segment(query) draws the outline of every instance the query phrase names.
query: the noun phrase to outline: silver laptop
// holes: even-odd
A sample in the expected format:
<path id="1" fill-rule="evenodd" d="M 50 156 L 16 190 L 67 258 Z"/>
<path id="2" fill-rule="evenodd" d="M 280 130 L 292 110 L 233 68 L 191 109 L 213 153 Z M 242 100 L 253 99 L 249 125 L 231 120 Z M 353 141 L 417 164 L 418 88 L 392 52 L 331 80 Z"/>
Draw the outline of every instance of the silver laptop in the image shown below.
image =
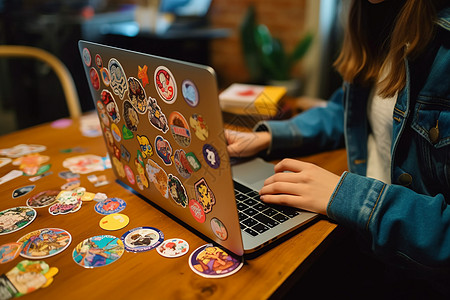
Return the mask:
<path id="1" fill-rule="evenodd" d="M 217 83 L 214 70 L 209 67 L 130 51 L 84 41 L 79 41 L 79 48 L 88 82 L 97 111 L 114 172 L 119 182 L 129 187 L 136 193 L 208 238 L 238 255 L 254 252 L 296 228 L 315 218 L 316 214 L 285 207 L 268 206 L 259 200 L 257 191 L 261 188 L 265 179 L 274 173 L 273 165 L 257 158 L 232 166 L 227 151 L 221 110 L 219 104 Z"/>

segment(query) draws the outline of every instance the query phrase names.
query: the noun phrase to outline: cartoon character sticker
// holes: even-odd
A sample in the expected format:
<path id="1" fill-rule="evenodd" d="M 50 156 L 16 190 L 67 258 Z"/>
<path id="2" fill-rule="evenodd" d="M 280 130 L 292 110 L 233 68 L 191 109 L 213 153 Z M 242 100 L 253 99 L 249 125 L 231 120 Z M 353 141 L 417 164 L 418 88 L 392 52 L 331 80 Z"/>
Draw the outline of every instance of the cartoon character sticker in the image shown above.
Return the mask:
<path id="1" fill-rule="evenodd" d="M 148 69 L 147 65 L 145 65 L 142 67 L 138 66 L 138 78 L 141 79 L 143 87 L 144 87 L 148 84 L 149 84 L 148 74 L 147 73 Z"/>
<path id="2" fill-rule="evenodd" d="M 96 236 L 86 239 L 77 245 L 73 251 L 72 256 L 75 262 L 79 265 L 86 268 L 91 268 L 105 266 L 110 264 L 116 261 L 122 256 L 124 252 L 124 248 L 123 243 L 119 238 L 109 235 L 102 235 L 100 236 Z"/>
<path id="3" fill-rule="evenodd" d="M 193 152 L 188 152 L 190 153 L 186 153 L 186 157 L 190 165 L 194 172 L 197 172 L 201 167 L 201 165 L 199 161 Z"/>
<path id="4" fill-rule="evenodd" d="M 228 237 L 228 233 L 226 228 L 222 222 L 218 219 L 214 217 L 210 221 L 211 228 L 213 232 L 218 238 L 222 240 L 226 240 Z"/>
<path id="5" fill-rule="evenodd" d="M 120 120 L 119 110 L 115 100 L 113 96 L 109 90 L 103 90 L 101 93 L 101 100 L 105 107 L 107 113 L 109 117 L 114 123 L 118 123 Z"/>
<path id="6" fill-rule="evenodd" d="M 136 180 L 140 189 L 142 190 L 145 188 L 143 187 L 148 188 L 148 186 L 149 184 L 145 174 L 145 168 L 143 163 L 141 163 L 136 157 L 135 162 L 135 166 L 138 173 L 136 176 Z"/>
<path id="7" fill-rule="evenodd" d="M 106 127 L 109 127 L 110 123 L 110 120 L 107 113 L 104 105 L 102 101 L 98 100 L 96 104 L 97 108 L 98 115 L 99 115 L 102 122 Z"/>
<path id="8" fill-rule="evenodd" d="M 37 216 L 37 212 L 33 208 L 24 206 L 10 208 L 0 212 L 0 235 L 8 234 L 19 230 L 30 224 Z"/>
<path id="9" fill-rule="evenodd" d="M 145 136 L 136 135 L 136 137 L 140 146 L 140 150 L 143 157 L 144 159 L 153 155 L 153 149 L 148 138 Z"/>
<path id="10" fill-rule="evenodd" d="M 73 213 L 77 211 L 81 208 L 82 204 L 81 198 L 85 191 L 85 188 L 78 188 L 71 191 L 62 191 L 58 194 L 56 202 L 50 206 L 48 210 L 50 214 L 55 215 Z"/>
<path id="11" fill-rule="evenodd" d="M 166 172 L 155 162 L 152 159 L 148 159 L 147 162 L 146 166 L 146 170 L 149 180 L 153 183 L 154 183 L 157 189 L 161 194 L 163 197 L 168 198 L 168 177 Z"/>
<path id="12" fill-rule="evenodd" d="M 107 68 L 104 67 L 100 69 L 100 76 L 104 85 L 108 87 L 109 86 L 111 81 L 110 76 L 110 74 Z"/>
<path id="13" fill-rule="evenodd" d="M 110 86 L 113 90 L 114 94 L 119 96 L 122 101 L 125 95 L 125 94 L 128 90 L 128 82 L 123 68 L 117 59 L 113 58 L 109 59 L 108 68 L 110 75 Z"/>
<path id="14" fill-rule="evenodd" d="M 98 68 L 101 69 L 103 66 L 103 62 L 101 56 L 98 54 L 96 54 L 95 58 L 95 62 Z"/>
<path id="15" fill-rule="evenodd" d="M 212 244 L 207 244 L 202 246 L 201 246 L 192 252 L 189 259 L 189 264 L 192 270 L 197 274 L 203 277 L 210 278 L 220 278 L 232 275 L 239 271 L 243 265 L 243 258 L 238 258 L 219 247 Z"/>
<path id="16" fill-rule="evenodd" d="M 185 151 L 181 149 L 177 149 L 174 154 L 174 162 L 176 169 L 180 175 L 184 178 L 189 178 L 193 172 L 193 170 L 188 161 L 186 155 Z"/>
<path id="17" fill-rule="evenodd" d="M 184 208 L 186 207 L 188 203 L 188 199 L 185 188 L 184 187 L 179 179 L 175 176 L 171 174 L 169 174 L 168 183 L 169 193 L 171 197 L 175 202 L 177 204 L 183 207 Z"/>
<path id="18" fill-rule="evenodd" d="M 189 146 L 191 141 L 191 136 L 189 126 L 186 120 L 183 115 L 176 111 L 173 111 L 169 116 L 169 122 L 172 135 L 174 139 L 180 146 L 185 147 Z"/>
<path id="19" fill-rule="evenodd" d="M 185 100 L 189 106 L 194 107 L 198 105 L 199 100 L 199 96 L 197 88 L 193 82 L 189 80 L 184 80 L 182 83 L 182 93 Z"/>
<path id="20" fill-rule="evenodd" d="M 128 129 L 132 131 L 137 131 L 137 126 L 139 123 L 139 119 L 138 114 L 132 104 L 127 100 L 123 102 L 123 115 L 125 123 Z"/>
<path id="21" fill-rule="evenodd" d="M 198 138 L 202 141 L 205 141 L 208 137 L 209 133 L 208 131 L 208 127 L 204 120 L 204 118 L 199 114 L 194 113 L 190 118 L 190 125 L 197 138 Z"/>
<path id="22" fill-rule="evenodd" d="M 177 88 L 176 84 L 175 79 L 169 69 L 163 66 L 159 66 L 155 71 L 154 76 L 155 87 L 159 95 L 165 103 L 171 104 L 175 102 L 177 94 Z"/>
<path id="23" fill-rule="evenodd" d="M 168 122 L 166 117 L 159 106 L 154 98 L 150 97 L 149 98 L 148 106 L 149 110 L 148 117 L 151 124 L 157 129 L 165 133 L 167 132 L 169 128 L 168 126 Z"/>
<path id="24" fill-rule="evenodd" d="M 104 215 L 109 215 L 114 213 L 118 213 L 125 209 L 126 205 L 125 201 L 119 198 L 107 198 L 107 199 L 97 202 L 94 208 L 97 213 Z"/>
<path id="25" fill-rule="evenodd" d="M 209 166 L 215 169 L 219 168 L 220 164 L 220 158 L 219 154 L 215 148 L 211 145 L 209 144 L 205 144 L 203 147 L 203 155 L 205 160 Z"/>
<path id="26" fill-rule="evenodd" d="M 133 77 L 129 77 L 131 78 L 128 78 L 129 92 L 129 97 L 131 101 L 131 103 L 134 107 L 140 114 L 144 114 L 147 110 L 147 106 L 148 102 L 146 94 L 144 89 L 141 84 L 139 80 Z"/>
<path id="27" fill-rule="evenodd" d="M 4 244 L 0 246 L 0 264 L 3 264 L 13 260 L 18 256 L 21 250 L 22 244 L 20 243 L 13 242 L 11 243 Z"/>
<path id="28" fill-rule="evenodd" d="M 26 203 L 28 207 L 39 208 L 46 207 L 51 205 L 57 201 L 57 197 L 60 192 L 61 191 L 55 190 L 47 190 L 38 193 L 27 199 Z"/>
<path id="29" fill-rule="evenodd" d="M 167 239 L 159 246 L 156 249 L 159 254 L 164 257 L 171 258 L 179 257 L 188 253 L 189 249 L 189 245 L 185 240 L 177 238 L 173 238 L 171 239 Z"/>
<path id="30" fill-rule="evenodd" d="M 130 252 L 142 252 L 151 250 L 159 246 L 164 240 L 164 235 L 159 229 L 151 227 L 137 227 L 123 234 L 121 238 L 126 250 Z"/>
<path id="31" fill-rule="evenodd" d="M 204 212 L 207 213 L 211 212 L 213 207 L 216 203 L 214 194 L 213 193 L 207 184 L 206 180 L 202 177 L 200 180 L 196 182 L 194 186 L 195 190 L 196 198 L 198 202 L 202 207 Z"/>
<path id="32" fill-rule="evenodd" d="M 98 73 L 95 68 L 92 67 L 89 71 L 89 75 L 90 79 L 92 85 L 95 90 L 99 90 L 100 86 L 100 79 Z"/>
<path id="33" fill-rule="evenodd" d="M 122 143 L 120 146 L 121 158 L 128 162 L 130 161 L 131 155 L 124 145 Z"/>
<path id="34" fill-rule="evenodd" d="M 45 228 L 43 229 L 35 230 L 21 237 L 18 242 L 23 244 L 20 254 L 22 257 L 30 259 L 41 259 L 53 256 L 59 254 L 67 248 L 71 242 L 72 238 L 69 232 L 65 230 L 57 228 Z"/>
<path id="35" fill-rule="evenodd" d="M 172 164 L 171 158 L 172 154 L 172 148 L 169 142 L 161 136 L 159 135 L 157 136 L 156 136 L 154 144 L 158 155 L 167 166 Z"/>

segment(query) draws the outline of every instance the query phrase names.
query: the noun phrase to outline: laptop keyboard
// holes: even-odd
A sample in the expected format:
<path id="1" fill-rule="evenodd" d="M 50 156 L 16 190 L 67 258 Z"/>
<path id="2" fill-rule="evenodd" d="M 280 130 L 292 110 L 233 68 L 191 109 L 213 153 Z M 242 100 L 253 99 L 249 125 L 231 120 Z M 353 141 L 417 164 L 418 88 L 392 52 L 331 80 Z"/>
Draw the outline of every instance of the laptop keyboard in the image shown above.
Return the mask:
<path id="1" fill-rule="evenodd" d="M 237 203 L 238 213 L 241 229 L 253 236 L 256 236 L 300 214 L 300 212 L 293 208 L 282 206 L 275 206 L 266 204 L 260 200 L 258 192 L 251 189 L 235 181 L 234 182 L 235 196 Z"/>

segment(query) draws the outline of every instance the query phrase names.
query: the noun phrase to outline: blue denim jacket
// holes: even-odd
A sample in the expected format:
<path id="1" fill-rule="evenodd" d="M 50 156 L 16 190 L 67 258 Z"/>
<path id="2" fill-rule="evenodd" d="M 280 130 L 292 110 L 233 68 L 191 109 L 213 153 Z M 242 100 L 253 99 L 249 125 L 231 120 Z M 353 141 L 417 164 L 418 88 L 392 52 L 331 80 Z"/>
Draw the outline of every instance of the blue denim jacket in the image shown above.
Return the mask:
<path id="1" fill-rule="evenodd" d="M 369 129 L 366 110 L 369 89 L 346 83 L 343 88 L 334 93 L 326 107 L 314 108 L 286 121 L 268 121 L 261 124 L 271 132 L 273 139 L 268 153 L 275 155 L 298 155 L 346 146 L 348 157 L 348 172 L 344 172 L 329 202 L 327 209 L 328 217 L 359 232 L 368 239 L 374 252 L 379 256 L 398 265 L 406 263 L 431 269 L 450 270 L 450 50 L 450 8 L 439 13 L 438 33 L 424 55 L 413 61 L 406 61 L 407 71 L 407 86 L 399 93 L 393 115 L 393 128 L 391 177 L 392 185 L 366 177 L 367 139 Z"/>

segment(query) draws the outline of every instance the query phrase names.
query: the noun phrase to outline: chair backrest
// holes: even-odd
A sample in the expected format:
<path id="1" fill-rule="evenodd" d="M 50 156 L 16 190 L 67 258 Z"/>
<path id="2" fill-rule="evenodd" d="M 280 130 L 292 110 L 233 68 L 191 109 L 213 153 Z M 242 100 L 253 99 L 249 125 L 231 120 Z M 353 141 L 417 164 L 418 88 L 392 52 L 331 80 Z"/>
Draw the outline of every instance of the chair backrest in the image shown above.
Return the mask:
<path id="1" fill-rule="evenodd" d="M 77 118 L 81 116 L 81 109 L 78 94 L 72 77 L 66 66 L 64 65 L 62 61 L 52 54 L 44 50 L 38 48 L 27 46 L 5 45 L 0 45 L 0 57 L 23 57 L 36 59 L 46 63 L 52 68 L 60 81 L 62 86 L 69 112 L 71 118 Z"/>

